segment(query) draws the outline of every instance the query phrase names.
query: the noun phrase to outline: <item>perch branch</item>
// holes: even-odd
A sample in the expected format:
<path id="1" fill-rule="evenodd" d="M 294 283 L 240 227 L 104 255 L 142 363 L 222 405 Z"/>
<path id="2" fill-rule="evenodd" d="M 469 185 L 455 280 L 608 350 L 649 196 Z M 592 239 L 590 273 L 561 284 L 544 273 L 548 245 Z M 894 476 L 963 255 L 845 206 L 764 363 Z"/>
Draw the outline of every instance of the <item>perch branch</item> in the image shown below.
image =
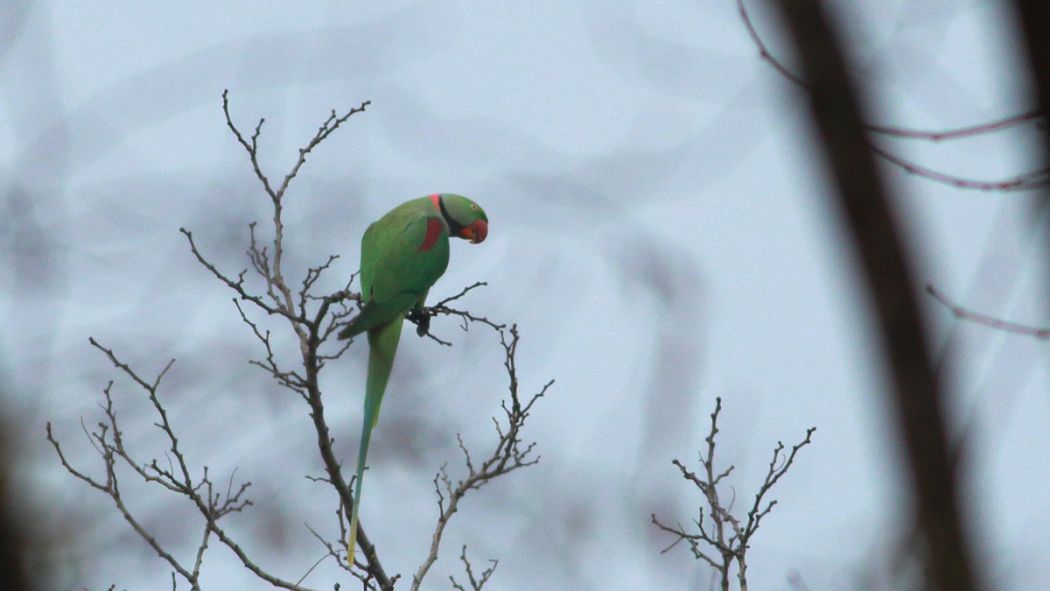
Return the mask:
<path id="1" fill-rule="evenodd" d="M 525 401 L 520 398 L 515 356 L 520 335 L 515 324 L 508 329 L 496 329 L 505 353 L 504 365 L 508 380 L 509 406 L 505 400 L 501 404 L 504 414 L 502 423 L 494 418 L 497 440 L 483 461 L 476 464 L 461 437 L 457 436 L 460 448 L 463 453 L 467 475 L 454 483 L 443 465 L 432 480 L 437 498 L 438 520 L 432 536 L 429 552 L 413 577 L 411 591 L 418 591 L 425 576 L 437 559 L 444 531 L 450 519 L 458 510 L 460 502 L 469 491 L 479 489 L 495 478 L 537 463 L 540 458 L 533 454 L 536 443 L 523 444 L 519 434 L 535 403 L 545 395 L 554 382 L 550 381 Z M 492 573 L 487 571 L 488 575 L 483 575 L 479 585 L 484 583 Z"/>

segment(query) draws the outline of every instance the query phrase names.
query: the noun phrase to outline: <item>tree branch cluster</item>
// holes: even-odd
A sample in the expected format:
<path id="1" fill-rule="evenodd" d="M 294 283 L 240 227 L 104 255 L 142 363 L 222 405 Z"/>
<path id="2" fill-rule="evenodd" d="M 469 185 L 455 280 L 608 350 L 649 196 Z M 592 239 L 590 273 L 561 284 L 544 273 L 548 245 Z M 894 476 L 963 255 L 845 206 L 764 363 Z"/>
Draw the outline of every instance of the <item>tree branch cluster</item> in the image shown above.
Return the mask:
<path id="1" fill-rule="evenodd" d="M 666 525 L 652 513 L 651 520 L 658 528 L 676 537 L 675 541 L 662 552 L 668 551 L 683 541 L 687 543 L 695 558 L 708 564 L 714 570 L 722 591 L 729 591 L 734 564 L 740 591 L 747 591 L 747 554 L 752 538 L 763 520 L 778 502 L 774 499 L 766 501 L 766 495 L 792 466 L 799 451 L 811 442 L 815 427 L 808 428 L 804 439 L 787 450 L 782 442 L 777 443 L 764 478 L 745 517 L 737 517 L 731 512 L 735 499 L 735 491 L 728 503 L 720 496 L 719 486 L 735 469 L 732 465 L 721 471 L 716 467 L 715 457 L 718 422 L 723 402 L 719 396 L 711 416 L 711 425 L 706 439 L 706 452 L 699 457 L 701 471 L 697 475 L 676 459 L 672 461 L 685 479 L 693 484 L 702 493 L 707 509 L 706 516 L 704 506 L 700 506 L 698 518 L 693 522 L 698 531 L 688 532 L 680 523 L 673 526 Z"/>
<path id="2" fill-rule="evenodd" d="M 167 464 L 163 466 L 156 458 L 146 461 L 136 459 L 124 444 L 123 433 L 113 405 L 112 380 L 103 390 L 105 420 L 88 433 L 89 439 L 103 460 L 104 478 L 100 480 L 72 466 L 52 432 L 51 422 L 47 423 L 47 438 L 54 448 L 64 468 L 73 475 L 93 488 L 109 496 L 117 509 L 138 535 L 195 591 L 200 591 L 200 573 L 205 553 L 213 536 L 234 553 L 245 567 L 261 579 L 279 588 L 298 589 L 297 585 L 268 573 L 258 566 L 218 523 L 224 516 L 244 510 L 253 503 L 244 496 L 252 483 L 245 482 L 235 486 L 233 473 L 229 478 L 224 491 L 210 477 L 207 466 L 196 476 L 179 444 L 179 440 L 160 399 L 158 390 L 164 376 L 173 365 L 174 359 L 150 382 L 142 378 L 128 365 L 120 360 L 112 350 L 105 347 L 92 338 L 90 344 L 104 353 L 111 363 L 145 391 L 158 418 L 154 424 L 164 435 L 168 443 Z M 129 509 L 122 494 L 118 466 L 126 467 L 143 482 L 153 484 L 190 499 L 204 520 L 201 540 L 191 560 L 179 559 L 162 547 L 155 537 Z"/>
<path id="3" fill-rule="evenodd" d="M 445 527 L 454 513 L 458 511 L 460 501 L 469 491 L 479 489 L 495 478 L 539 462 L 539 456 L 534 454 L 535 442 L 523 444 L 519 434 L 535 403 L 547 393 L 555 380 L 549 381 L 536 393 L 523 402 L 519 396 L 515 356 L 519 336 L 516 325 L 507 330 L 497 328 L 505 354 L 504 364 L 509 380 L 508 385 L 510 404 L 505 400 L 500 404 L 504 414 L 504 423 L 492 418 L 497 437 L 495 444 L 481 464 L 476 464 L 461 437 L 456 435 L 467 469 L 467 475 L 454 483 L 446 470 L 447 465 L 442 467 L 433 479 L 438 508 L 438 521 L 433 533 L 429 554 L 413 576 L 412 591 L 418 590 L 426 573 L 436 560 Z M 466 565 L 467 573 L 473 585 L 474 579 L 464 551 L 461 559 Z M 479 589 L 489 577 L 483 575 L 474 588 Z M 449 300 L 443 300 L 438 306 L 444 306 Z M 494 562 L 490 569 L 495 570 Z"/>
<path id="4" fill-rule="evenodd" d="M 319 376 L 328 361 L 340 358 L 351 342 L 325 345 L 359 308 L 360 296 L 350 290 L 354 275 L 338 292 L 320 295 L 312 293 L 323 273 L 339 258 L 333 254 L 321 265 L 307 269 L 303 280 L 293 289 L 282 267 L 284 256 L 284 228 L 282 217 L 286 192 L 312 150 L 355 114 L 365 111 L 367 101 L 339 116 L 334 110 L 300 152 L 289 173 L 275 186 L 259 165 L 259 140 L 264 122 L 261 118 L 249 137 L 242 133 L 231 118 L 228 93 L 223 92 L 223 108 L 226 124 L 246 153 L 257 178 L 273 206 L 272 235 L 260 240 L 255 222 L 249 225 L 248 257 L 252 270 L 265 287 L 258 293 L 247 285 L 248 268 L 233 276 L 219 269 L 202 251 L 190 230 L 180 228 L 198 262 L 237 296 L 232 299 L 240 317 L 262 346 L 263 357 L 249 361 L 306 402 L 326 475 L 309 479 L 331 486 L 337 498 L 335 535 L 328 538 L 306 525 L 326 554 L 295 582 L 275 576 L 258 565 L 220 525 L 220 520 L 253 505 L 246 495 L 251 483 L 235 484 L 232 473 L 225 488 L 215 485 L 206 466 L 198 473 L 179 445 L 179 439 L 158 391 L 162 379 L 174 363 L 172 359 L 153 381 L 146 381 L 112 351 L 90 338 L 90 342 L 145 392 L 159 420 L 155 424 L 168 441 L 167 462 L 136 459 L 126 445 L 113 403 L 112 382 L 103 390 L 105 420 L 87 435 L 103 462 L 104 476 L 94 477 L 69 463 L 48 422 L 47 435 L 63 467 L 77 478 L 110 497 L 119 512 L 153 551 L 171 567 L 174 589 L 177 576 L 199 591 L 201 566 L 211 539 L 216 539 L 234 553 L 249 571 L 272 586 L 285 589 L 307 589 L 300 585 L 321 561 L 331 556 L 343 571 L 356 578 L 364 589 L 391 591 L 401 575 L 389 575 L 363 525 L 358 524 L 357 541 L 363 560 L 347 556 L 344 541 L 348 536 L 348 508 L 352 506 L 351 484 L 344 477 L 325 416 Z M 428 554 L 412 578 L 411 589 L 419 589 L 426 573 L 437 560 L 442 534 L 463 497 L 496 478 L 538 462 L 533 443 L 523 444 L 520 435 L 534 404 L 546 394 L 553 381 L 523 400 L 519 395 L 515 356 L 519 339 L 518 330 L 449 305 L 486 283 L 478 282 L 422 311 L 415 320 L 424 334 L 444 345 L 451 344 L 429 333 L 429 318 L 440 315 L 459 317 L 465 331 L 471 323 L 487 326 L 496 332 L 505 355 L 504 365 L 509 381 L 509 397 L 502 403 L 503 421 L 494 419 L 496 442 L 480 464 L 475 464 L 462 439 L 458 438 L 468 474 L 454 485 L 444 465 L 434 479 L 440 513 Z M 189 499 L 203 518 L 200 542 L 191 559 L 178 558 L 163 546 L 126 505 L 117 466 L 127 466 L 138 479 Z M 255 315 L 284 319 L 299 343 L 300 357 L 296 360 L 281 359 L 275 350 L 271 332 Z M 476 575 L 463 547 L 460 557 L 471 590 L 481 589 L 495 572 L 496 560 Z M 453 587 L 463 589 L 463 585 L 450 577 Z"/>

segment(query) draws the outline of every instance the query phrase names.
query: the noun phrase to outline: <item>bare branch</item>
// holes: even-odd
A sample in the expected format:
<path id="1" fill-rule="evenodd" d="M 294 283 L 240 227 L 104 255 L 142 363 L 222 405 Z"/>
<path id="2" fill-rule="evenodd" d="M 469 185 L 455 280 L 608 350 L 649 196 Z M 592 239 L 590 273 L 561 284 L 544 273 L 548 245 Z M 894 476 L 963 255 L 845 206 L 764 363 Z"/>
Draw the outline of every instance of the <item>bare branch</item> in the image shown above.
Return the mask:
<path id="1" fill-rule="evenodd" d="M 773 3 L 797 52 L 810 88 L 805 98 L 823 159 L 836 190 L 828 192 L 839 212 L 863 276 L 864 289 L 870 294 L 872 320 L 878 327 L 878 345 L 889 378 L 886 396 L 893 402 L 912 483 L 918 521 L 929 550 L 928 565 L 937 588 L 963 591 L 980 588 L 963 522 L 964 515 L 959 502 L 958 473 L 949 450 L 944 388 L 931 359 L 927 326 L 915 294 L 913 264 L 904 246 L 893 207 L 898 200 L 880 174 L 864 125 L 864 105 L 836 27 L 819 0 L 798 0 Z"/>
<path id="2" fill-rule="evenodd" d="M 498 560 L 490 559 L 489 562 L 490 566 L 482 572 L 480 578 L 476 578 L 471 564 L 466 555 L 466 545 L 463 544 L 460 559 L 464 565 L 471 591 L 480 591 L 488 581 L 494 572 L 498 565 Z M 467 588 L 458 583 L 453 576 L 449 575 L 453 588 L 462 591 L 467 591 Z"/>
<path id="3" fill-rule="evenodd" d="M 486 458 L 479 464 L 475 463 L 470 452 L 458 434 L 457 441 L 464 456 L 467 475 L 453 484 L 444 465 L 433 478 L 438 508 L 438 521 L 433 533 L 429 552 L 413 577 L 411 591 L 418 591 L 426 574 L 437 559 L 444 531 L 450 519 L 458 510 L 460 501 L 471 490 L 479 489 L 495 478 L 539 462 L 539 456 L 533 456 L 535 443 L 523 444 L 519 435 L 534 403 L 545 395 L 554 382 L 550 381 L 523 403 L 519 396 L 515 357 L 519 336 L 516 325 L 512 325 L 509 330 L 490 323 L 486 323 L 497 331 L 505 353 L 504 366 L 508 377 L 509 407 L 505 399 L 501 404 L 504 414 L 504 424 L 495 419 L 497 439 Z M 491 572 L 476 581 L 470 574 L 471 584 L 484 584 Z M 480 284 L 475 284 L 451 299 L 458 297 Z"/>
<path id="4" fill-rule="evenodd" d="M 998 191 L 1002 192 L 1027 191 L 1046 187 L 1050 182 L 1050 168 L 1038 169 L 1014 176 L 997 179 L 973 179 L 943 172 L 911 162 L 869 142 L 867 143 L 873 153 L 908 173 L 940 183 L 958 188 L 985 191 Z"/>
<path id="5" fill-rule="evenodd" d="M 417 333 L 421 336 L 426 336 L 444 346 L 451 346 L 451 342 L 441 339 L 429 331 L 429 319 L 435 316 L 443 315 L 448 316 L 455 316 L 461 319 L 460 329 L 467 331 L 470 323 L 478 323 L 483 324 L 498 332 L 503 330 L 506 325 L 494 322 L 485 317 L 474 315 L 468 311 L 451 308 L 448 304 L 461 298 L 471 291 L 480 287 L 487 286 L 487 282 L 477 282 L 462 289 L 459 293 L 441 300 L 432 306 L 422 308 L 407 315 L 406 319 L 417 325 Z"/>
<path id="6" fill-rule="evenodd" d="M 192 233 L 184 228 L 180 228 L 180 232 L 187 236 L 192 252 L 199 262 L 221 281 L 236 292 L 242 300 L 250 301 L 269 315 L 281 315 L 293 321 L 299 320 L 290 311 L 284 309 L 278 305 L 270 305 L 258 296 L 248 293 L 244 287 L 244 270 L 239 274 L 236 282 L 217 269 L 214 265 L 204 258 L 195 244 Z"/>
<path id="7" fill-rule="evenodd" d="M 258 141 L 265 118 L 261 118 L 255 128 L 250 140 L 246 140 L 242 134 L 233 122 L 229 109 L 228 90 L 224 90 L 222 95 L 223 101 L 223 110 L 227 125 L 238 141 L 248 154 L 255 173 L 267 193 L 274 202 L 280 201 L 290 183 L 296 176 L 306 160 L 306 156 L 319 144 L 336 130 L 352 116 L 363 111 L 370 105 L 370 101 L 363 101 L 358 107 L 352 108 L 343 115 L 338 115 L 336 111 L 332 110 L 330 115 L 320 127 L 305 147 L 300 149 L 298 159 L 277 189 L 272 188 L 269 180 L 262 170 L 258 160 Z"/>
<path id="8" fill-rule="evenodd" d="M 112 382 L 104 391 L 106 421 L 88 436 L 103 460 L 105 480 L 94 478 L 70 465 L 48 424 L 48 436 L 63 466 L 74 476 L 111 497 L 124 517 L 157 554 L 167 561 L 177 575 L 187 580 L 193 589 L 199 589 L 198 579 L 205 554 L 213 536 L 232 551 L 249 571 L 276 588 L 303 589 L 300 585 L 269 574 L 250 559 L 242 547 L 219 524 L 220 518 L 253 505 L 246 495 L 251 482 L 236 484 L 232 473 L 225 487 L 216 487 L 205 466 L 202 474 L 195 477 L 157 390 L 172 361 L 150 382 L 141 377 L 111 351 L 90 338 L 90 343 L 146 392 L 158 419 L 155 425 L 167 438 L 166 466 L 155 460 L 139 463 L 125 447 L 111 395 Z M 299 154 L 298 160 L 276 189 L 259 165 L 258 143 L 264 121 L 260 120 L 249 138 L 240 132 L 230 116 L 228 93 L 223 93 L 223 107 L 226 123 L 251 160 L 252 167 L 274 206 L 274 232 L 271 244 L 259 247 L 253 223 L 249 227 L 250 244 L 247 255 L 253 269 L 265 281 L 265 295 L 252 294 L 245 285 L 246 269 L 233 277 L 222 272 L 202 254 L 190 231 L 181 227 L 196 260 L 237 295 L 234 301 L 243 322 L 248 325 L 265 350 L 265 358 L 251 362 L 267 371 L 282 385 L 296 392 L 309 402 L 318 432 L 323 435 L 321 450 L 329 472 L 328 482 L 338 491 L 341 504 L 347 502 L 349 489 L 339 474 L 324 421 L 317 375 L 325 359 L 334 359 L 342 352 L 321 356 L 317 350 L 348 312 L 345 302 L 360 298 L 349 292 L 349 281 L 345 290 L 320 297 L 309 293 L 325 270 L 336 260 L 335 254 L 319 266 L 307 270 L 296 306 L 282 272 L 283 244 L 282 199 L 290 183 L 302 167 L 308 154 L 352 115 L 365 109 L 367 102 L 339 117 L 334 111 Z M 128 511 L 121 498 L 116 469 L 117 462 L 127 464 L 143 482 L 157 484 L 190 500 L 204 519 L 205 526 L 189 568 L 166 551 Z M 240 301 L 249 301 L 269 316 L 283 316 L 299 339 L 304 371 L 284 370 L 278 361 L 271 342 L 270 331 L 250 318 Z M 363 532 L 358 535 L 368 560 L 362 579 L 367 588 L 390 590 L 395 580 L 386 576 Z M 341 307 L 330 315 L 333 304 Z M 317 311 L 308 310 L 316 304 Z"/>
<path id="9" fill-rule="evenodd" d="M 1024 112 L 977 124 L 942 130 L 926 130 L 870 124 L 864 124 L 868 131 L 894 137 L 925 140 L 936 142 L 959 139 L 993 133 L 1031 122 L 1037 122 L 1045 118 L 1045 114 L 1039 110 L 1030 110 Z M 771 65 L 781 76 L 804 89 L 809 89 L 808 83 L 801 77 L 793 72 L 771 52 L 758 32 L 745 5 L 743 0 L 737 0 L 738 12 L 749 35 L 759 52 L 761 58 Z"/>
<path id="10" fill-rule="evenodd" d="M 954 302 L 932 285 L 927 284 L 926 292 L 950 311 L 957 318 L 1002 331 L 1017 334 L 1028 336 L 1041 340 L 1050 339 L 1050 328 L 1041 328 L 1000 319 L 973 311 Z"/>
<path id="11" fill-rule="evenodd" d="M 776 500 L 770 501 L 764 509 L 760 509 L 764 497 L 776 483 L 791 467 L 799 450 L 810 443 L 816 428 L 812 427 L 807 429 L 805 438 L 797 444 L 793 445 L 787 457 L 781 462 L 780 455 L 784 448 L 783 442 L 779 442 L 774 450 L 764 481 L 755 497 L 753 505 L 748 514 L 748 522 L 741 535 L 741 542 L 745 547 L 752 536 L 758 528 L 762 518 L 770 512 L 777 502 Z"/>
<path id="12" fill-rule="evenodd" d="M 665 532 L 673 534 L 676 538 L 671 544 L 661 551 L 661 554 L 666 553 L 683 541 L 687 542 L 691 550 L 696 558 L 702 560 L 711 566 L 716 571 L 722 571 L 723 565 L 721 562 L 717 561 L 708 554 L 704 552 L 700 544 L 701 541 L 711 544 L 710 539 L 702 529 L 699 535 L 686 533 L 681 525 L 674 527 L 668 526 L 662 523 L 656 518 L 655 514 L 651 514 L 651 522 Z"/>
<path id="13" fill-rule="evenodd" d="M 179 470 L 161 468 L 155 459 L 147 465 L 135 461 L 123 446 L 117 415 L 113 408 L 111 384 L 103 391 L 105 399 L 104 411 L 109 423 L 101 423 L 91 435 L 102 458 L 106 474 L 106 484 L 101 483 L 70 466 L 48 424 L 47 437 L 68 472 L 109 496 L 120 513 L 142 539 L 183 578 L 188 582 L 193 590 L 200 590 L 199 578 L 201 566 L 211 535 L 215 535 L 238 556 L 244 566 L 260 578 L 277 587 L 288 589 L 303 589 L 268 573 L 255 564 L 218 524 L 218 520 L 228 513 L 239 511 L 250 505 L 250 501 L 241 498 L 251 483 L 244 483 L 233 493 L 224 497 L 215 493 L 206 468 L 200 481 L 195 484 L 164 407 L 157 393 L 161 380 L 173 363 L 169 362 L 151 383 L 143 379 L 127 364 L 121 361 L 113 351 L 103 346 L 92 338 L 88 341 L 105 354 L 114 365 L 128 376 L 146 392 L 160 420 L 155 424 L 168 438 L 170 452 Z M 161 484 L 169 490 L 185 496 L 194 504 L 205 519 L 205 531 L 194 555 L 193 567 L 186 567 L 161 545 L 128 509 L 121 494 L 116 467 L 117 458 L 122 458 L 143 481 Z M 227 491 L 233 491 L 232 476 Z"/>
<path id="14" fill-rule="evenodd" d="M 712 528 L 705 527 L 705 514 L 703 505 L 699 510 L 699 517 L 694 522 L 698 529 L 697 533 L 687 532 L 680 524 L 674 527 L 661 523 L 653 513 L 650 520 L 657 528 L 674 536 L 674 541 L 660 553 L 666 553 L 684 540 L 696 558 L 711 566 L 720 582 L 721 590 L 729 590 L 732 563 L 737 565 L 737 577 L 740 589 L 746 591 L 747 554 L 752 536 L 756 533 L 762 520 L 776 504 L 775 499 L 763 505 L 763 499 L 776 483 L 791 467 L 799 450 L 810 443 L 815 428 L 808 429 L 805 438 L 793 447 L 786 457 L 782 456 L 783 444 L 778 442 L 763 483 L 755 495 L 754 502 L 745 523 L 731 513 L 733 503 L 724 504 L 719 495 L 718 486 L 733 470 L 733 465 L 720 473 L 716 468 L 715 454 L 717 445 L 718 419 L 722 409 L 721 398 L 716 398 L 715 408 L 711 415 L 710 427 L 704 440 L 707 444 L 706 452 L 699 459 L 703 471 L 699 474 L 692 472 L 676 459 L 672 461 L 684 478 L 701 491 L 708 511 L 706 520 L 710 521 Z"/>
<path id="15" fill-rule="evenodd" d="M 1050 168 L 1045 167 L 1010 177 L 998 179 L 971 179 L 940 171 L 911 162 L 867 141 L 871 151 L 888 162 L 910 173 L 932 181 L 964 189 L 987 191 L 1026 191 L 1046 187 L 1050 182 Z M 935 142 L 974 137 L 997 132 L 1028 123 L 1045 121 L 1045 113 L 1040 110 L 1032 110 L 982 123 L 945 130 L 921 130 L 873 124 L 865 121 L 860 122 L 865 131 L 893 138 L 925 140 Z M 772 66 L 782 77 L 809 92 L 812 86 L 802 77 L 793 72 L 771 52 L 758 32 L 745 5 L 744 0 L 737 0 L 738 12 L 748 33 L 759 52 L 761 58 Z"/>
<path id="16" fill-rule="evenodd" d="M 281 384 L 297 392 L 307 401 L 317 436 L 318 447 L 328 475 L 328 483 L 335 489 L 342 507 L 352 507 L 351 492 L 341 472 L 341 466 L 332 449 L 332 440 L 324 415 L 324 408 L 318 377 L 326 359 L 337 358 L 346 348 L 346 344 L 334 355 L 322 355 L 319 348 L 332 333 L 345 312 L 337 312 L 328 317 L 331 307 L 348 299 L 358 299 L 346 290 L 318 298 L 308 293 L 317 280 L 336 258 L 334 254 L 322 265 L 308 269 L 298 294 L 299 306 L 295 305 L 291 290 L 283 275 L 282 267 L 284 250 L 283 197 L 311 151 L 353 115 L 363 111 L 371 102 L 366 101 L 342 115 L 332 112 L 304 148 L 299 149 L 299 157 L 279 186 L 275 189 L 258 162 L 258 143 L 263 119 L 256 127 L 249 141 L 233 123 L 229 108 L 228 92 L 223 92 L 223 110 L 227 125 L 248 154 L 254 170 L 273 206 L 273 239 L 269 246 L 260 248 L 256 240 L 254 224 L 250 225 L 250 244 L 248 253 L 254 268 L 265 281 L 268 296 L 273 304 L 267 304 L 256 296 L 245 297 L 241 281 L 233 282 L 216 273 L 219 278 L 238 291 L 242 298 L 251 301 L 271 314 L 277 313 L 286 318 L 299 341 L 304 375 L 280 370 L 274 360 L 268 333 L 261 332 L 241 311 L 242 319 L 250 326 L 267 351 L 266 361 L 255 363 L 270 373 Z M 385 591 L 393 588 L 393 580 L 386 573 L 368 536 L 360 525 L 357 534 L 358 545 L 366 557 L 366 573 Z M 319 301 L 318 309 L 312 314 L 307 310 L 307 302 Z M 214 268 L 198 255 L 198 259 L 209 269 Z"/>
<path id="17" fill-rule="evenodd" d="M 284 252 L 283 197 L 310 152 L 351 116 L 364 110 L 368 102 L 340 116 L 334 110 L 303 149 L 289 172 L 276 187 L 259 164 L 259 142 L 264 120 L 260 120 L 249 136 L 237 129 L 230 112 L 228 91 L 223 93 L 223 108 L 226 124 L 248 156 L 256 176 L 273 205 L 273 234 L 260 241 L 255 223 L 249 224 L 248 260 L 265 286 L 256 294 L 245 285 L 246 268 L 235 276 L 225 274 L 200 251 L 191 231 L 181 228 L 197 261 L 237 295 L 232 299 L 241 318 L 262 346 L 263 356 L 249 362 L 270 374 L 280 385 L 295 392 L 307 402 L 325 472 L 324 476 L 306 476 L 333 488 L 338 502 L 336 513 L 339 536 L 337 542 L 328 541 L 307 525 L 308 530 L 323 544 L 326 553 L 294 583 L 271 575 L 250 559 L 245 550 L 219 524 L 221 518 L 252 506 L 247 494 L 251 482 L 235 483 L 231 472 L 225 486 L 215 484 L 206 465 L 198 474 L 185 454 L 158 393 L 159 383 L 174 361 L 168 363 L 153 382 L 145 380 L 111 351 L 90 338 L 90 343 L 104 353 L 115 366 L 145 391 L 158 418 L 155 424 L 167 440 L 166 460 L 137 461 L 124 444 L 109 385 L 104 391 L 105 403 L 101 406 L 107 420 L 94 431 L 85 433 L 104 461 L 105 479 L 92 477 L 70 465 L 48 424 L 48 436 L 63 466 L 76 477 L 110 496 L 135 530 L 174 569 L 173 586 L 181 575 L 196 590 L 204 556 L 214 538 L 236 555 L 244 567 L 269 584 L 284 589 L 304 589 L 300 583 L 329 555 L 368 590 L 392 591 L 401 575 L 388 576 L 361 522 L 355 535 L 365 561 L 347 555 L 342 545 L 348 536 L 346 509 L 352 505 L 351 484 L 344 478 L 325 416 L 319 374 L 327 361 L 340 357 L 350 343 L 322 353 L 321 348 L 355 310 L 348 302 L 361 303 L 360 295 L 350 291 L 354 276 L 338 292 L 319 295 L 312 294 L 321 276 L 339 258 L 335 254 L 305 272 L 294 293 L 282 270 Z M 478 282 L 422 311 L 416 320 L 425 328 L 433 315 L 459 316 L 465 331 L 471 322 L 486 325 L 497 332 L 505 354 L 504 364 L 509 380 L 509 398 L 500 404 L 505 416 L 495 420 L 497 440 L 482 462 L 476 461 L 461 438 L 457 438 L 468 474 L 454 483 L 443 466 L 434 480 L 438 501 L 439 517 L 429 555 L 413 578 L 412 589 L 417 589 L 437 555 L 443 531 L 464 495 L 498 477 L 538 462 L 534 443 L 523 444 L 519 434 L 536 401 L 553 385 L 553 380 L 525 400 L 519 400 L 515 356 L 519 336 L 516 325 L 507 330 L 504 325 L 447 305 L 485 283 Z M 158 485 L 191 501 L 203 518 L 204 528 L 189 567 L 172 556 L 133 518 L 121 502 L 115 464 L 125 464 L 144 482 Z M 298 340 L 301 357 L 294 370 L 276 354 L 270 328 L 250 314 L 241 302 L 248 301 L 271 317 L 283 318 Z M 490 580 L 498 563 L 494 560 L 479 574 L 474 571 L 464 548 L 461 557 L 471 589 L 480 589 Z"/>

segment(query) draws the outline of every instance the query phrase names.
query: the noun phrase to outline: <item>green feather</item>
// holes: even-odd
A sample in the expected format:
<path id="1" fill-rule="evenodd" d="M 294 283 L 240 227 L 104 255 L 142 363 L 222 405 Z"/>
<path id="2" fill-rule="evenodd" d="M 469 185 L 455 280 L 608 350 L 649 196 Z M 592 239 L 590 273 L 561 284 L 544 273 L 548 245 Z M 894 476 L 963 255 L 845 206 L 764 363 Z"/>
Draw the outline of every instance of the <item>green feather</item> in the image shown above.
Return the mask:
<path id="1" fill-rule="evenodd" d="M 350 338 L 404 314 L 415 306 L 447 268 L 449 256 L 448 228 L 439 213 L 427 197 L 407 202 L 397 207 L 367 229 L 362 239 L 361 260 L 361 284 L 364 306 L 362 311 L 338 336 L 343 339 Z M 434 244 L 425 252 L 419 248 L 424 242 L 431 219 L 439 223 L 444 228 Z"/>
<path id="2" fill-rule="evenodd" d="M 356 472 L 356 483 L 353 502 L 348 549 L 348 555 L 352 561 L 355 543 L 365 463 L 372 432 L 378 420 L 381 403 L 391 371 L 404 319 L 400 317 L 392 321 L 368 331 L 368 339 L 370 347 L 363 422 Z"/>
<path id="3" fill-rule="evenodd" d="M 452 206 L 448 215 L 443 214 L 433 197 L 423 197 L 403 203 L 369 226 L 362 238 L 360 271 L 361 275 L 362 311 L 339 334 L 339 338 L 346 339 L 367 332 L 370 348 L 364 413 L 348 542 L 348 559 L 353 561 L 364 470 L 372 432 L 377 422 L 383 397 L 391 372 L 405 315 L 408 311 L 422 306 L 430 288 L 445 271 L 449 257 L 449 228 L 481 224 L 479 242 L 487 231 L 487 218 L 482 210 L 464 197 L 453 195 L 442 195 Z"/>

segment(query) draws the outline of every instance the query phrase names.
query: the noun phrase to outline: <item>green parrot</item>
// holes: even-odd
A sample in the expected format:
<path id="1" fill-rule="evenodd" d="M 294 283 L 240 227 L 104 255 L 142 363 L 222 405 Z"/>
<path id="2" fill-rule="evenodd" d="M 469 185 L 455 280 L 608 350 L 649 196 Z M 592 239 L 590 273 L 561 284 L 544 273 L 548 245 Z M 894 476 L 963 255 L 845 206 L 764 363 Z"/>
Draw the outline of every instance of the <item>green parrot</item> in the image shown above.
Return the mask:
<path id="1" fill-rule="evenodd" d="M 449 236 L 455 236 L 478 244 L 487 237 L 488 219 L 480 206 L 463 196 L 448 193 L 430 195 L 408 201 L 396 207 L 368 227 L 362 238 L 360 270 L 362 310 L 337 336 L 346 340 L 366 331 L 370 346 L 363 421 L 348 542 L 348 561 L 353 561 L 365 463 L 372 431 L 376 424 L 406 314 L 420 313 L 430 288 L 446 270 L 449 258 Z M 425 334 L 427 317 L 421 317 L 420 335 Z"/>

